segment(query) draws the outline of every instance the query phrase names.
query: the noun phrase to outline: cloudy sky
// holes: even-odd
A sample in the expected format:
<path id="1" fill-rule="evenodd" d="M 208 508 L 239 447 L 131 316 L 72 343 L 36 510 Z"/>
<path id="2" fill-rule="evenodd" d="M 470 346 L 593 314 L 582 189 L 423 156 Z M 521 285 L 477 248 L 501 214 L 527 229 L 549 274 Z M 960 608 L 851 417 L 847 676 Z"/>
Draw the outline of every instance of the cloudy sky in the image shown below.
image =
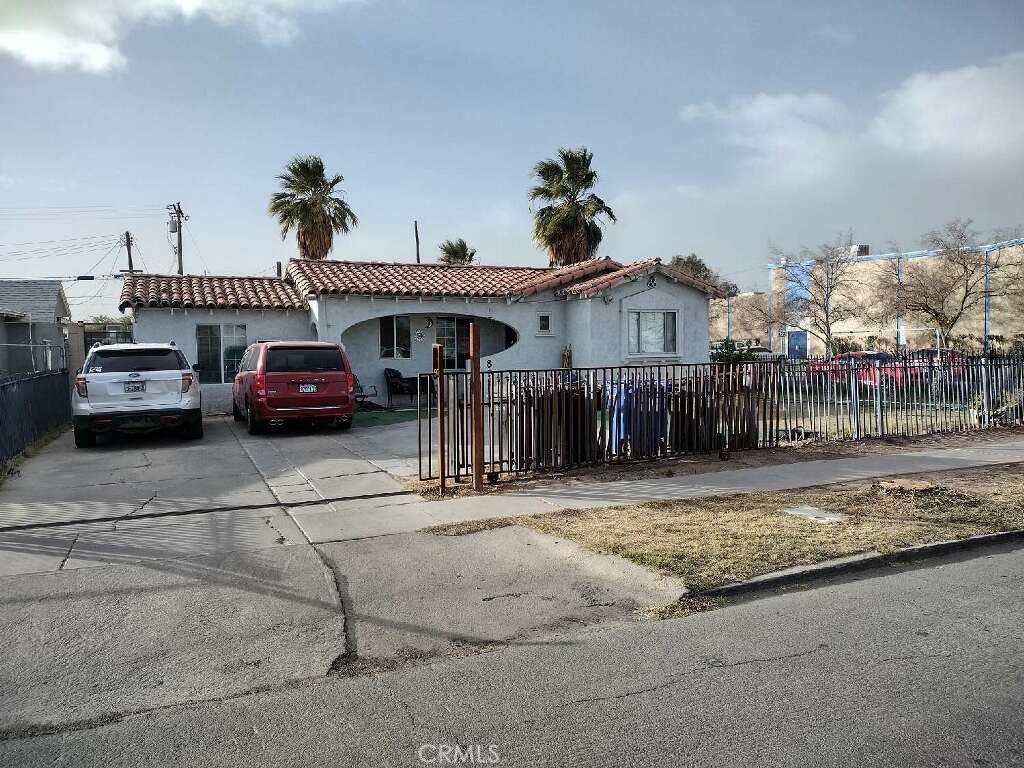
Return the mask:
<path id="1" fill-rule="evenodd" d="M 268 273 L 295 251 L 265 213 L 275 174 L 296 153 L 316 153 L 346 178 L 344 188 L 362 223 L 352 235 L 337 240 L 333 258 L 408 261 L 414 259 L 412 221 L 418 218 L 426 258 L 433 259 L 440 239 L 465 236 L 486 263 L 542 264 L 545 259 L 530 240 L 529 173 L 533 164 L 562 146 L 587 145 L 594 153 L 602 193 L 620 218 L 607 232 L 601 253 L 624 261 L 694 251 L 745 288 L 764 285 L 769 242 L 788 250 L 825 241 L 848 229 L 878 251 L 893 243 L 913 248 L 922 233 L 956 216 L 972 216 L 981 231 L 1024 224 L 1024 3 L 1007 2 L 604 2 L 487 2 L 398 0 L 1 0 L 0 22 L 0 276 L 61 276 L 125 268 L 116 233 L 131 230 L 146 268 L 166 272 L 172 264 L 163 206 L 179 199 L 190 218 L 185 236 L 186 270 L 216 274 Z M 115 311 L 117 283 L 68 284 L 77 316 Z"/>

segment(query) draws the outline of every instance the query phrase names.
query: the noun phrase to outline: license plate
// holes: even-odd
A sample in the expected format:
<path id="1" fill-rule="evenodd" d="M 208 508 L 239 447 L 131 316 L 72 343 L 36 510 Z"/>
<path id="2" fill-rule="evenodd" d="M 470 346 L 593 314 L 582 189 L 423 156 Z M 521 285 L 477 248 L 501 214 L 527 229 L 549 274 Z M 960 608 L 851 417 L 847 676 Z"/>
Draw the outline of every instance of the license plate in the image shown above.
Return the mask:
<path id="1" fill-rule="evenodd" d="M 299 393 L 316 393 L 318 390 L 317 384 L 299 384 Z"/>
<path id="2" fill-rule="evenodd" d="M 138 393 L 145 392 L 146 382 L 124 382 L 124 393 Z"/>

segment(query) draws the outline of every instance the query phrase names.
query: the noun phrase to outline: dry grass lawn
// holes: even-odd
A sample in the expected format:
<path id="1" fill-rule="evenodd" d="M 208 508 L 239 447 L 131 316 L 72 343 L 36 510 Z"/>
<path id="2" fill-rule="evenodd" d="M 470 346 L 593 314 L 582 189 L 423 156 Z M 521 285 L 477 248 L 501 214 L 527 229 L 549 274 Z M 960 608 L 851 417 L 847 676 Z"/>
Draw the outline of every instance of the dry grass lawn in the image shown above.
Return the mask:
<path id="1" fill-rule="evenodd" d="M 811 489 L 658 502 L 608 508 L 561 511 L 528 517 L 507 518 L 435 528 L 435 532 L 454 536 L 506 525 L 523 525 L 556 537 L 569 538 L 595 551 L 621 556 L 644 566 L 683 578 L 690 590 L 700 590 L 791 567 L 869 551 L 888 552 L 907 546 L 963 538 L 978 534 L 1024 528 L 1024 481 L 1021 464 L 984 468 L 985 483 L 970 480 L 971 471 L 918 476 L 933 484 L 918 490 L 889 487 L 881 482 Z M 849 516 L 847 520 L 825 524 L 785 514 L 784 509 L 805 504 Z"/>

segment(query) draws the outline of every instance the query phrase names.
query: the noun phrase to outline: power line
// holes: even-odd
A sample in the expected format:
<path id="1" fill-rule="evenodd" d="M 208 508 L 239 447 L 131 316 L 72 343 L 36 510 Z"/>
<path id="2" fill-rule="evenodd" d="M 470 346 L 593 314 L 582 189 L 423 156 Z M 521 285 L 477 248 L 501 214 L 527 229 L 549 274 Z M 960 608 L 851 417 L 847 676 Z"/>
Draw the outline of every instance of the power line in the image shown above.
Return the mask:
<path id="1" fill-rule="evenodd" d="M 114 257 L 115 263 L 121 247 L 123 247 L 120 240 L 113 244 L 109 250 L 91 267 L 83 274 L 91 274 L 110 254 L 116 250 Z"/>
<path id="2" fill-rule="evenodd" d="M 114 238 L 120 236 L 116 233 L 112 234 L 94 235 L 79 237 L 50 240 L 30 241 L 15 243 L 0 244 L 0 247 L 17 247 L 29 245 L 42 245 L 54 243 L 63 243 L 77 241 L 108 239 Z"/>
<path id="3" fill-rule="evenodd" d="M 210 270 L 209 267 L 204 258 L 192 231 L 192 227 L 190 225 L 186 230 L 200 260 L 203 265 L 205 272 L 209 274 Z"/>
<path id="4" fill-rule="evenodd" d="M 104 240 L 93 243 L 85 243 L 75 246 L 70 246 L 63 248 L 39 248 L 23 251 L 0 251 L 0 261 L 31 261 L 35 259 L 47 259 L 56 256 L 64 256 L 82 254 L 108 247 L 117 241 Z"/>

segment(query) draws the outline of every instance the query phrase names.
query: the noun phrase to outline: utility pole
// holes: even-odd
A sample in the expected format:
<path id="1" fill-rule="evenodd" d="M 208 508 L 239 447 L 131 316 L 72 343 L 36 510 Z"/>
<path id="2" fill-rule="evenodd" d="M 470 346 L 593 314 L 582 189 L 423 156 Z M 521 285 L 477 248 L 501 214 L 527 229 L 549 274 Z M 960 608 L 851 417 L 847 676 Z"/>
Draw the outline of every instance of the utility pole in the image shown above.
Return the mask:
<path id="1" fill-rule="evenodd" d="M 132 256 L 132 234 L 127 230 L 124 234 L 123 243 L 126 249 L 127 253 L 128 271 L 130 274 L 134 272 Z"/>
<path id="2" fill-rule="evenodd" d="M 176 232 L 177 236 L 177 245 L 176 249 L 177 263 L 177 270 L 179 275 L 183 275 L 183 258 L 182 254 L 183 246 L 183 236 L 182 231 L 183 221 L 187 220 L 188 216 L 184 213 L 179 202 L 166 206 L 171 218 L 172 232 Z"/>
<path id="3" fill-rule="evenodd" d="M 420 265 L 420 243 L 418 229 L 418 221 L 414 219 L 414 229 L 416 252 L 416 263 Z"/>

